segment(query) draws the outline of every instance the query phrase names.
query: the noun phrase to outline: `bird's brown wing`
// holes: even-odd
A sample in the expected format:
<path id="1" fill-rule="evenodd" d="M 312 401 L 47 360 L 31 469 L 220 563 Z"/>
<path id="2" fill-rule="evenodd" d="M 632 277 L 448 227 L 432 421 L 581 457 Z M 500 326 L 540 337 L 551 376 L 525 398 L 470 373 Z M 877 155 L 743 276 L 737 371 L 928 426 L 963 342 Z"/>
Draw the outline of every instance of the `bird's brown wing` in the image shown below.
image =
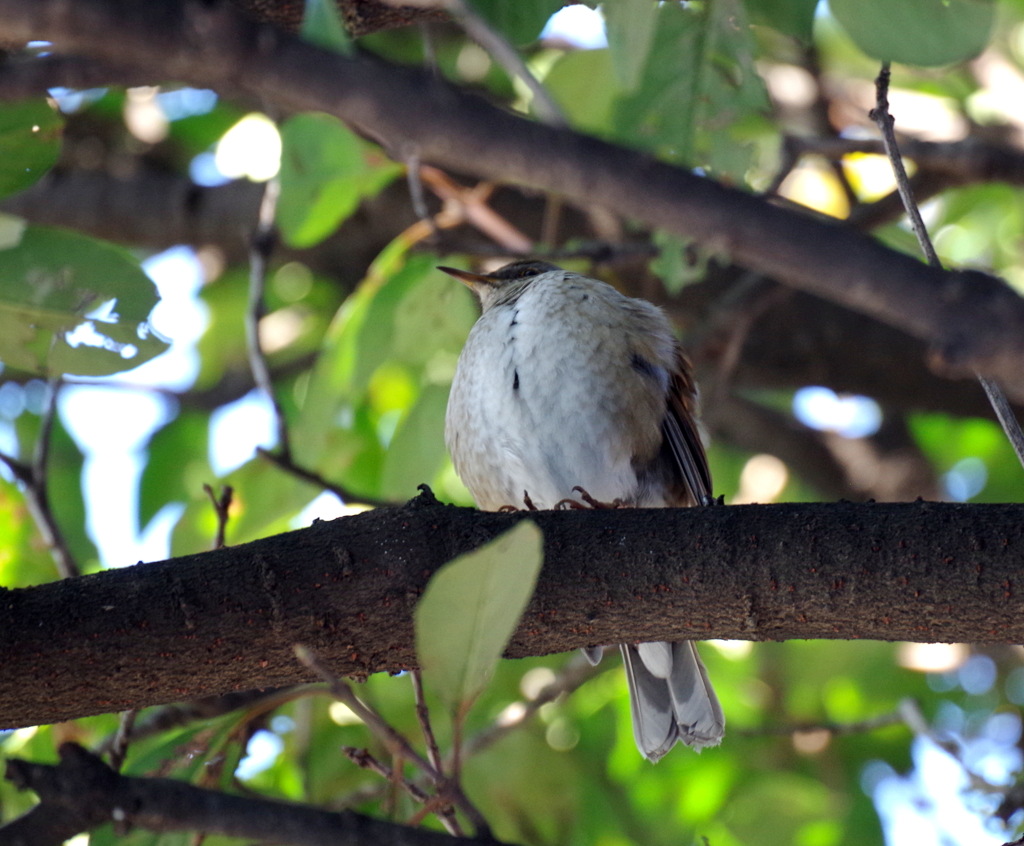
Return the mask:
<path id="1" fill-rule="evenodd" d="M 689 361 L 680 349 L 676 356 L 676 366 L 669 383 L 667 410 L 662 426 L 663 436 L 680 474 L 683 490 L 678 505 L 704 504 L 710 501 L 712 493 L 712 484 L 706 456 L 697 425 L 697 390 Z"/>

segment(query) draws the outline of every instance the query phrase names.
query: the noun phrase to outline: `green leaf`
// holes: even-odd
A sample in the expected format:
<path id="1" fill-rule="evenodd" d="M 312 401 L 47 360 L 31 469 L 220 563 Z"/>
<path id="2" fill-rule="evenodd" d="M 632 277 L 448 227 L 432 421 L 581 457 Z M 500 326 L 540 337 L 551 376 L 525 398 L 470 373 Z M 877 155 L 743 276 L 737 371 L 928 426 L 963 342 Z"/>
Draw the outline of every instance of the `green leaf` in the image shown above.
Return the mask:
<path id="1" fill-rule="evenodd" d="M 489 22 L 494 26 L 514 45 L 527 44 L 537 39 L 550 17 L 563 6 L 564 0 L 492 0 L 471 0 L 471 5 Z"/>
<path id="2" fill-rule="evenodd" d="M 208 414 L 185 409 L 173 420 L 153 434 L 146 448 L 147 458 L 141 477 L 137 502 L 139 526 L 144 530 L 156 514 L 166 505 L 173 502 L 187 502 L 200 492 L 202 483 L 213 483 L 214 476 L 207 459 L 209 423 Z"/>
<path id="3" fill-rule="evenodd" d="M 653 150 L 664 158 L 710 169 L 721 176 L 742 180 L 749 157 L 749 145 L 742 135 L 743 123 L 754 113 L 767 109 L 768 101 L 764 86 L 753 64 L 754 46 L 751 31 L 738 0 L 717 0 L 713 3 L 684 8 L 677 4 L 662 4 L 659 10 L 657 28 L 640 87 L 616 102 L 615 125 L 617 140 Z"/>
<path id="4" fill-rule="evenodd" d="M 524 520 L 493 541 L 446 564 L 433 575 L 414 613 L 417 654 L 428 679 L 441 697 L 457 713 L 464 713 L 487 684 L 533 592 L 543 559 L 543 539 L 541 531 L 532 521 Z"/>
<path id="5" fill-rule="evenodd" d="M 292 246 L 302 248 L 314 245 L 335 231 L 339 224 L 354 211 L 363 198 L 377 193 L 401 171 L 398 165 L 381 161 L 374 167 L 367 159 L 366 146 L 335 117 L 320 113 L 307 113 L 294 116 L 282 126 L 281 192 L 277 207 L 277 221 L 285 241 Z"/>
<path id="6" fill-rule="evenodd" d="M 305 0 L 305 8 L 301 31 L 302 37 L 316 45 L 349 56 L 353 54 L 353 43 L 340 17 L 337 5 L 333 0 Z"/>
<path id="7" fill-rule="evenodd" d="M 745 5 L 752 21 L 757 24 L 769 26 L 785 34 L 793 36 L 806 43 L 810 43 L 812 37 L 815 11 L 819 0 L 745 0 Z"/>
<path id="8" fill-rule="evenodd" d="M 21 101 L 0 105 L 0 198 L 22 190 L 33 184 L 54 165 L 59 155 L 64 122 L 59 113 L 44 100 Z"/>
<path id="9" fill-rule="evenodd" d="M 990 0 L 844 0 L 830 0 L 830 10 L 858 46 L 871 57 L 881 60 L 921 66 L 938 66 L 966 60 L 979 54 L 988 43 L 992 30 L 996 5 Z"/>
<path id="10" fill-rule="evenodd" d="M 444 423 L 449 390 L 447 386 L 430 385 L 426 387 L 397 429 L 385 454 L 381 486 L 384 498 L 396 500 L 406 499 L 415 495 L 418 484 L 429 483 L 437 472 L 446 454 L 444 443 Z"/>
<path id="11" fill-rule="evenodd" d="M 633 91 L 639 84 L 646 61 L 654 40 L 659 4 L 656 0 L 608 0 L 602 7 L 606 23 L 608 42 L 615 75 L 624 91 Z"/>
<path id="12" fill-rule="evenodd" d="M 662 230 L 655 230 L 652 240 L 659 249 L 658 255 L 650 262 L 650 270 L 661 279 L 668 293 L 672 295 L 678 294 L 686 285 L 706 278 L 709 254 L 692 241 Z"/>
<path id="13" fill-rule="evenodd" d="M 166 351 L 168 343 L 154 333 L 146 319 L 158 300 L 154 285 L 131 256 L 120 248 L 76 233 L 27 226 L 17 244 L 0 249 L 0 361 L 15 368 L 47 376 L 58 373 L 99 376 L 131 369 Z"/>
<path id="14" fill-rule="evenodd" d="M 608 136 L 613 128 L 613 108 L 619 89 L 610 49 L 580 50 L 567 52 L 554 64 L 544 80 L 545 86 L 562 107 L 574 128 L 589 133 Z"/>

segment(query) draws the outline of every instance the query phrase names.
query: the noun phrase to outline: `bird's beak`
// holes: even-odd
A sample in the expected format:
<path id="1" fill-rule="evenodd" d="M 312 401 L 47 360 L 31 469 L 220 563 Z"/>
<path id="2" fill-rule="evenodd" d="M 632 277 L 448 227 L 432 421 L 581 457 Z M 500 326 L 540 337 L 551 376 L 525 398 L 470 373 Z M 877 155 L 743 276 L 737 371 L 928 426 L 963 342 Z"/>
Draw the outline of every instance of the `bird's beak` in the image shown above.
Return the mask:
<path id="1" fill-rule="evenodd" d="M 438 265 L 438 269 L 455 278 L 462 282 L 475 292 L 479 292 L 479 286 L 483 286 L 490 287 L 494 285 L 494 280 L 487 275 L 477 274 L 462 270 Z"/>

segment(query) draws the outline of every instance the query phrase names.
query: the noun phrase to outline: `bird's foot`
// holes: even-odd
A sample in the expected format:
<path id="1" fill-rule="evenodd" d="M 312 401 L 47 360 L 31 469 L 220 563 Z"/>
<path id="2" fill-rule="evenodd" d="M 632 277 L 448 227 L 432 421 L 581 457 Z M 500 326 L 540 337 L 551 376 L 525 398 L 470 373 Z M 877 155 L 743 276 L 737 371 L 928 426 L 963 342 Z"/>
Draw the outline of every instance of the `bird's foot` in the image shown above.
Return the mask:
<path id="1" fill-rule="evenodd" d="M 570 509 L 581 510 L 589 508 L 596 509 L 616 509 L 629 507 L 629 504 L 618 498 L 609 503 L 602 502 L 596 499 L 592 496 L 583 488 L 579 486 L 575 486 L 572 491 L 579 492 L 582 503 L 572 498 L 567 498 L 560 501 L 555 505 L 555 510 L 563 510 Z"/>
<path id="2" fill-rule="evenodd" d="M 527 491 L 524 490 L 523 495 L 523 503 L 526 511 L 536 511 L 538 510 L 529 495 Z M 498 512 L 503 513 L 509 513 L 525 510 L 513 505 L 504 505 L 498 509 Z"/>

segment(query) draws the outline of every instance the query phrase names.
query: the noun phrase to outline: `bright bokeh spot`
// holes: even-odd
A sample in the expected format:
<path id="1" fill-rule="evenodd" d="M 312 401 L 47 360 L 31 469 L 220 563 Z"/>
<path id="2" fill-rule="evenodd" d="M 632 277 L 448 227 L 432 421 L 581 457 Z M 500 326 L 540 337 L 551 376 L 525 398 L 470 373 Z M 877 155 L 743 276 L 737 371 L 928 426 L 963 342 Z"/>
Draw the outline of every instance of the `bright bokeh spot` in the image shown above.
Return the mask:
<path id="1" fill-rule="evenodd" d="M 881 409 L 873 399 L 858 395 L 838 395 L 828 387 L 810 386 L 798 390 L 793 397 L 793 410 L 796 417 L 808 427 L 823 431 L 832 431 L 849 438 L 867 437 L 878 431 L 882 421 Z"/>
<path id="2" fill-rule="evenodd" d="M 608 46 L 603 15 L 599 11 L 580 4 L 566 6 L 552 16 L 540 35 L 540 39 L 561 39 L 581 49 L 600 49 Z"/>
<path id="3" fill-rule="evenodd" d="M 707 641 L 708 644 L 716 649 L 725 657 L 736 661 L 741 660 L 749 656 L 753 650 L 753 643 L 749 641 L 716 639 Z"/>
<path id="4" fill-rule="evenodd" d="M 958 669 L 969 657 L 969 648 L 963 644 L 925 643 L 913 643 L 905 642 L 900 644 L 897 653 L 897 663 L 902 667 L 920 672 L 941 673 Z"/>
<path id="5" fill-rule="evenodd" d="M 760 454 L 752 457 L 747 461 L 740 475 L 739 488 L 731 504 L 771 503 L 782 493 L 789 478 L 789 473 L 784 463 L 776 457 L 768 454 Z"/>
<path id="6" fill-rule="evenodd" d="M 977 495 L 984 489 L 988 479 L 988 470 L 984 461 L 977 457 L 972 456 L 959 460 L 943 477 L 943 482 L 949 498 L 958 502 L 965 502 Z"/>
<path id="7" fill-rule="evenodd" d="M 851 186 L 863 202 L 873 202 L 895 191 L 897 187 L 891 164 L 885 156 L 861 153 L 851 153 L 842 158 L 843 170 Z M 908 175 L 912 176 L 915 168 L 911 161 L 904 162 Z"/>
<path id="8" fill-rule="evenodd" d="M 240 780 L 245 781 L 252 778 L 273 765 L 284 748 L 283 740 L 276 734 L 267 730 L 259 730 L 250 739 L 246 749 L 246 755 L 239 763 L 234 775 Z"/>
<path id="9" fill-rule="evenodd" d="M 275 419 L 272 404 L 268 398 L 258 390 L 252 390 L 241 399 L 215 410 L 210 419 L 210 464 L 216 475 L 222 477 L 253 458 L 257 447 L 271 448 L 276 441 Z"/>
<path id="10" fill-rule="evenodd" d="M 169 131 L 169 120 L 158 98 L 159 87 L 151 86 L 127 88 L 123 111 L 125 124 L 131 134 L 144 143 L 155 144 L 165 139 Z"/>
<path id="11" fill-rule="evenodd" d="M 268 181 L 279 172 L 282 146 L 280 135 L 275 124 L 265 114 L 251 113 L 243 118 L 226 132 L 217 145 L 215 156 L 215 164 L 220 173 L 229 178 L 240 178 L 245 177 L 257 182 Z"/>
<path id="12" fill-rule="evenodd" d="M 805 157 L 797 167 L 793 169 L 783 182 L 779 189 L 779 194 L 795 203 L 805 206 L 835 218 L 844 219 L 849 215 L 850 208 L 848 199 L 835 173 L 825 161 L 816 157 Z"/>

